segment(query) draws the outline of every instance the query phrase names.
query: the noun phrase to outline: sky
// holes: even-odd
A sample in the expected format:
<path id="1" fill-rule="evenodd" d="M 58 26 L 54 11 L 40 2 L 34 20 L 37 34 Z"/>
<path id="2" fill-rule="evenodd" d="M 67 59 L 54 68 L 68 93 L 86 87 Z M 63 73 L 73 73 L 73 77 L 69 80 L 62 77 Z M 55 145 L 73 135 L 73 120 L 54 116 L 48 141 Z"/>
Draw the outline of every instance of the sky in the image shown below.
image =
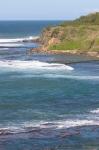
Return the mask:
<path id="1" fill-rule="evenodd" d="M 85 15 L 92 12 L 99 11 L 99 0 L 0 0 L 0 20 L 69 20 L 77 18 L 82 15 Z"/>

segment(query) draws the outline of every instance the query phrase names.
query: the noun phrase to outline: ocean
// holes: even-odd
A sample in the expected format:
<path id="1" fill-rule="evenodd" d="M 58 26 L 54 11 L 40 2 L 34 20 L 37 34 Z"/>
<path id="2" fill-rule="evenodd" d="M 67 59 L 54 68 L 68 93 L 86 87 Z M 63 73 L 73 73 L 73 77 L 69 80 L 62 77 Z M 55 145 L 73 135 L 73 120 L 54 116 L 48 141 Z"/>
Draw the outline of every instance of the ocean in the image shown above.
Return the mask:
<path id="1" fill-rule="evenodd" d="M 0 24 L 0 150 L 99 150 L 99 61 L 94 61 L 87 57 L 83 56 L 73 56 L 42 54 L 36 53 L 30 54 L 29 50 L 38 46 L 38 44 L 32 42 L 32 39 L 39 36 L 44 28 L 50 25 L 57 25 L 61 21 L 2 21 Z"/>

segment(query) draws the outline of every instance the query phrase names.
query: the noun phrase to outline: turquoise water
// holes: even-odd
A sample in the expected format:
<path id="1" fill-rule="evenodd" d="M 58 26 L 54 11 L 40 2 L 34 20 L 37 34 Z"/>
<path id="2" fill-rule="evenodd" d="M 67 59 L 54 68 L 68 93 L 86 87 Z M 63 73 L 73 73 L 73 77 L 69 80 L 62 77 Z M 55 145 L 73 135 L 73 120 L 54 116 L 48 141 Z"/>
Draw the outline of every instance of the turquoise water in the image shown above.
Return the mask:
<path id="1" fill-rule="evenodd" d="M 28 55 L 28 49 L 32 47 L 36 47 L 37 45 L 28 40 L 27 42 L 12 41 L 12 34 L 10 38 L 10 33 L 6 32 L 4 35 L 3 40 L 6 39 L 6 42 L 0 42 L 4 45 L 9 44 L 11 45 L 7 47 L 0 48 L 0 150 L 44 150 L 48 149 L 63 150 L 91 150 L 95 149 L 98 150 L 99 146 L 99 61 L 94 61 L 78 63 L 74 63 L 67 65 L 66 64 L 72 61 L 77 62 L 80 60 L 85 61 L 90 58 L 78 56 L 49 55 L 41 54 L 36 54 Z M 31 24 L 26 31 L 28 33 L 28 37 L 33 35 L 29 35 L 30 31 L 30 27 L 34 22 L 29 23 Z M 19 21 L 18 24 L 16 22 L 17 30 L 19 29 Z M 20 33 L 22 38 L 27 36 Z M 17 36 L 15 37 L 13 36 L 14 39 L 21 38 Z M 17 35 L 15 31 L 13 31 L 13 35 Z M 15 47 L 11 46 L 15 43 Z M 51 22 L 51 23 L 56 24 L 56 22 Z M 35 36 L 39 35 L 37 32 Z M 8 43 L 8 38 L 10 40 Z M 21 44 L 21 47 L 18 46 Z M 39 30 L 41 30 L 38 26 Z"/>

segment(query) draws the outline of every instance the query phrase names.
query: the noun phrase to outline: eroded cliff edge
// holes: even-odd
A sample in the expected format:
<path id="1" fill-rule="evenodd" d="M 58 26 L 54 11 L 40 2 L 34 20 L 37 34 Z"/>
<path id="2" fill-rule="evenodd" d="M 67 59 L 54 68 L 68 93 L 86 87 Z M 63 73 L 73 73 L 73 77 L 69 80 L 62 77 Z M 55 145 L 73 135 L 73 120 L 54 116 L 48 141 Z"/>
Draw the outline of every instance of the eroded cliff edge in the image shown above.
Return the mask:
<path id="1" fill-rule="evenodd" d="M 39 40 L 40 42 L 40 47 L 36 50 L 49 53 L 66 53 L 77 54 L 81 54 L 85 53 L 88 55 L 92 56 L 99 57 L 99 12 L 95 12 L 97 13 L 93 13 L 86 16 L 83 16 L 73 21 L 67 21 L 57 26 L 49 27 L 45 28 L 42 32 Z"/>

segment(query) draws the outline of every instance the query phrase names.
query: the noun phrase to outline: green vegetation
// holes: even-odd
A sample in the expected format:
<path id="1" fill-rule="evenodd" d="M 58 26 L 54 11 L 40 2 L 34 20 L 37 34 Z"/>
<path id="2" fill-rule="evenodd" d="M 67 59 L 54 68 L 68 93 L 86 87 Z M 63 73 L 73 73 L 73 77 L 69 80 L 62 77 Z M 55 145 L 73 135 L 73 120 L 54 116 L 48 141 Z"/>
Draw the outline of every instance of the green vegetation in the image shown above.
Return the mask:
<path id="1" fill-rule="evenodd" d="M 85 24 L 89 25 L 87 24 L 92 25 L 99 25 L 99 12 L 94 12 L 96 13 L 92 13 L 86 16 L 82 16 L 79 18 L 73 21 L 66 21 L 61 24 L 61 26 L 72 25 L 79 25 L 83 24 L 87 25 Z"/>
<path id="2" fill-rule="evenodd" d="M 49 48 L 51 50 L 56 50 L 54 49 L 59 50 L 77 50 L 75 49 L 81 50 L 79 49 L 85 50 L 89 49 L 91 42 L 92 41 L 83 41 L 77 40 L 79 41 L 75 40 L 77 41 L 66 41 L 62 42 L 59 44 L 54 45 L 50 45 Z M 83 43 L 84 43 L 84 44 L 83 45 Z"/>
<path id="3" fill-rule="evenodd" d="M 98 12 L 96 13 L 90 14 L 86 16 L 83 16 L 73 21 L 68 21 L 64 22 L 58 26 L 54 27 L 49 27 L 44 30 L 41 36 L 41 41 L 44 46 L 47 50 L 78 50 L 93 51 L 98 51 L 99 49 L 99 14 Z"/>

